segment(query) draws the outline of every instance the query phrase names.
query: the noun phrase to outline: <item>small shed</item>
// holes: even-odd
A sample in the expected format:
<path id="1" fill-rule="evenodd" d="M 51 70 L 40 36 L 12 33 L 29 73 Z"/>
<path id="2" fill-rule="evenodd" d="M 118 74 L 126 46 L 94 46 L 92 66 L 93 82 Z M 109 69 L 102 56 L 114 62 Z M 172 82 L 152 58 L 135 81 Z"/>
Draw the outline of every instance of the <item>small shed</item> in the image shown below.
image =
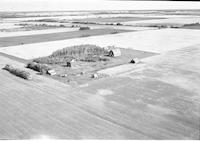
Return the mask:
<path id="1" fill-rule="evenodd" d="M 96 73 L 92 75 L 92 78 L 97 78 L 95 79 L 99 78 L 98 73 L 97 75 Z"/>
<path id="2" fill-rule="evenodd" d="M 121 56 L 121 53 L 120 49 L 113 49 L 109 51 L 109 56 L 112 57 L 116 57 Z"/>
<path id="3" fill-rule="evenodd" d="M 67 67 L 71 67 L 71 61 L 67 62 L 66 68 Z"/>
<path id="4" fill-rule="evenodd" d="M 56 74 L 55 70 L 51 69 L 47 71 L 47 74 L 52 75 L 56 75 Z"/>
<path id="5" fill-rule="evenodd" d="M 135 58 L 131 60 L 130 63 L 136 64 L 141 62 L 140 61 L 138 58 L 137 58 Z"/>

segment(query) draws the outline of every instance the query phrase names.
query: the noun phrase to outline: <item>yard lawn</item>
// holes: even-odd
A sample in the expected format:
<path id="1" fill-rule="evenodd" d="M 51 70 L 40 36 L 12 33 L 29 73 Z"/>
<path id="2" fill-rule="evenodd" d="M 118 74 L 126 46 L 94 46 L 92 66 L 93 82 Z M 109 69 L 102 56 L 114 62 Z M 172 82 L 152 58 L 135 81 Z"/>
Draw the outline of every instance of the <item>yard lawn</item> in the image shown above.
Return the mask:
<path id="1" fill-rule="evenodd" d="M 56 71 L 57 75 L 52 77 L 52 78 L 68 84 L 69 82 L 73 82 L 80 85 L 80 84 L 84 84 L 88 82 L 89 81 L 94 80 L 91 76 L 98 71 L 104 69 L 108 68 L 125 64 L 129 64 L 130 61 L 135 58 L 141 59 L 149 57 L 159 54 L 150 52 L 143 51 L 130 49 L 126 49 L 120 48 L 121 52 L 122 55 L 118 57 L 108 57 L 104 56 L 104 58 L 108 58 L 110 60 L 108 61 L 102 61 L 92 62 L 80 61 L 76 61 L 73 63 L 72 64 L 72 68 L 64 67 L 67 64 L 60 64 L 48 65 Z M 65 75 L 63 74 L 67 74 L 67 77 L 61 77 L 58 75 Z M 108 75 L 103 75 L 99 77 L 105 77 Z M 84 72 L 84 74 L 80 74 L 83 72 Z"/>
<path id="2" fill-rule="evenodd" d="M 101 35 L 110 34 L 126 32 L 130 31 L 129 30 L 115 29 L 104 28 L 102 29 L 94 29 L 78 31 L 67 32 L 63 32 L 47 34 L 34 35 L 24 36 L 8 37 L 4 37 L 0 38 L 0 47 L 16 46 L 17 45 L 27 44 L 43 42 L 53 41 L 69 39 L 76 38 L 91 36 Z"/>

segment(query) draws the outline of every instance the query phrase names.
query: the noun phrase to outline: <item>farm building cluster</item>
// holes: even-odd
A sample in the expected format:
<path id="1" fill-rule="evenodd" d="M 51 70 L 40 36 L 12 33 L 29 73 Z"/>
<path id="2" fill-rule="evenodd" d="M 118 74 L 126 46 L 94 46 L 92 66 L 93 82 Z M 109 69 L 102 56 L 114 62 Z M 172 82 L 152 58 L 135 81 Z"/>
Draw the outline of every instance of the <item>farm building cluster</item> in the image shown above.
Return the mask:
<path id="1" fill-rule="evenodd" d="M 27 63 L 26 68 L 28 68 L 38 72 L 38 74 L 42 75 L 51 76 L 56 79 L 56 78 L 60 80 L 60 78 L 65 79 L 67 79 L 67 82 L 71 81 L 69 80 L 74 80 L 75 76 L 77 81 L 81 76 L 95 79 L 105 77 L 106 75 L 101 74 L 97 73 L 97 71 L 114 66 L 119 65 L 130 63 L 138 63 L 140 59 L 134 58 L 134 55 L 130 56 L 132 57 L 131 59 L 129 55 L 128 59 L 126 55 L 125 49 L 118 48 L 114 46 L 110 46 L 104 47 L 104 48 L 93 45 L 80 45 L 82 46 L 77 46 L 69 47 L 53 52 L 52 55 L 46 57 L 33 59 L 31 62 Z M 22 73 L 20 72 L 15 72 L 17 76 L 30 80 L 33 77 L 30 75 L 24 75 L 28 73 L 29 72 L 23 71 L 23 75 L 19 75 Z M 9 68 L 11 67 L 7 65 L 5 68 Z"/>

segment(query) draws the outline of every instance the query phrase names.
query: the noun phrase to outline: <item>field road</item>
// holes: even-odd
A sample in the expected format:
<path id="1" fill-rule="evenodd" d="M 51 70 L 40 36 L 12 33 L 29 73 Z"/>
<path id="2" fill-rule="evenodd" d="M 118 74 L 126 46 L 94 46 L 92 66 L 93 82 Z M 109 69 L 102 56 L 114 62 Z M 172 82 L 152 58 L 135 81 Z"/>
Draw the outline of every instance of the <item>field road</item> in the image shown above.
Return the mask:
<path id="1" fill-rule="evenodd" d="M 27 81 L 17 77 L 4 70 L 0 69 L 0 134 L 0 139 L 56 138 L 75 139 L 199 139 L 200 135 L 200 90 L 199 86 L 200 82 L 200 45 L 196 45 L 149 58 L 144 61 L 141 69 L 133 70 L 123 74 L 89 82 L 88 85 L 83 85 L 76 87 L 72 87 L 46 77 L 34 74 L 36 73 L 29 70 L 34 76 L 34 80 Z M 0 55 L 0 65 L 1 69 L 7 63 L 23 68 L 24 64 L 14 61 Z"/>

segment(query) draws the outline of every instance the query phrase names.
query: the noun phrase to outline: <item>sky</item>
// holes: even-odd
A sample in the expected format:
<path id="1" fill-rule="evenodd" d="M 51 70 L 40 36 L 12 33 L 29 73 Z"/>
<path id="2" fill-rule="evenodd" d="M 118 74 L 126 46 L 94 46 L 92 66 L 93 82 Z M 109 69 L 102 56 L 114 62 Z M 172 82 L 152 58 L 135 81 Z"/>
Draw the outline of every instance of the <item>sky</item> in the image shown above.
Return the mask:
<path id="1" fill-rule="evenodd" d="M 79 10 L 137 10 L 166 9 L 200 9 L 200 2 L 193 2 L 163 1 L 130 1 L 132 0 L 127 1 L 103 0 L 0 0 L 0 11 L 58 11 Z"/>

